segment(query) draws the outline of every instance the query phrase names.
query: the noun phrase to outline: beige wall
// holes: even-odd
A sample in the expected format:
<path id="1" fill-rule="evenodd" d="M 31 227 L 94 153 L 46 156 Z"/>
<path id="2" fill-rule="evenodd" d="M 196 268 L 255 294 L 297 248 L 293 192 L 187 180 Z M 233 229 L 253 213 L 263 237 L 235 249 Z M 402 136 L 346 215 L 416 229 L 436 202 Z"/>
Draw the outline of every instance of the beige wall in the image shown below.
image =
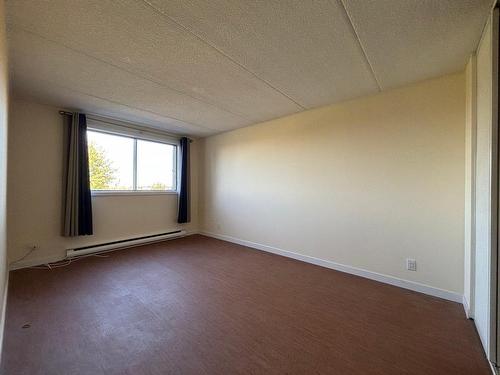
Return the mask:
<path id="1" fill-rule="evenodd" d="M 301 113 L 265 123 L 210 137 L 204 140 L 200 215 L 203 231 L 233 237 L 416 282 L 462 294 L 464 282 L 464 200 L 465 76 L 461 73 L 451 75 L 364 98 Z M 406 257 L 416 258 L 418 265 L 418 272 L 406 271 Z"/>
<path id="2" fill-rule="evenodd" d="M 94 235 L 75 238 L 65 238 L 60 236 L 61 221 L 62 141 L 62 120 L 56 108 L 14 98 L 10 104 L 9 163 L 8 186 L 8 213 L 9 217 L 8 236 L 9 262 L 20 258 L 29 251 L 29 246 L 36 244 L 40 248 L 20 264 L 31 264 L 64 258 L 66 248 L 82 246 L 167 231 L 178 228 L 189 230 L 197 230 L 197 192 L 198 180 L 197 165 L 198 141 L 192 142 L 192 223 L 185 225 L 177 224 L 177 195 L 103 196 L 93 196 L 92 201 L 93 205 Z"/>
<path id="3" fill-rule="evenodd" d="M 7 130 L 8 126 L 7 122 L 8 104 L 8 86 L 7 67 L 6 44 L 5 17 L 3 0 L 0 0 L 0 304 L 0 354 L 3 336 L 3 332 L 5 313 L 5 303 L 7 291 L 7 281 L 8 277 L 7 266 L 7 243 L 6 222 L 7 215 L 6 208 L 7 186 Z"/>

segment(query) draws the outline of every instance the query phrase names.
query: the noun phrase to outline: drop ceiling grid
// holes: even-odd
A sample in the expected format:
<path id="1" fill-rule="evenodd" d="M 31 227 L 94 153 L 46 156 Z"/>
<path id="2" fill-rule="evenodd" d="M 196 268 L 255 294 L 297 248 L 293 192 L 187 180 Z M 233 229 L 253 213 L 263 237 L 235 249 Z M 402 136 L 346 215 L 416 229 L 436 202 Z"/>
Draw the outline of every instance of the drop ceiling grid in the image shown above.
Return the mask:
<path id="1" fill-rule="evenodd" d="M 474 51 L 492 5 L 492 0 L 451 0 L 429 1 L 384 1 L 342 0 L 363 45 L 383 90 L 396 87 L 417 81 L 432 78 L 464 69 L 467 59 Z"/>
<path id="2" fill-rule="evenodd" d="M 137 108 L 169 118 L 189 123 L 201 127 L 220 131 L 229 129 L 236 123 L 245 124 L 238 118 L 224 112 L 217 113 L 213 108 L 205 106 L 201 103 L 195 103 L 175 93 L 168 92 L 163 88 L 119 70 L 110 67 L 97 61 L 54 44 L 28 33 L 10 30 L 9 36 L 12 42 L 9 49 L 10 55 L 15 63 L 14 75 L 28 77 L 39 87 L 50 87 L 54 85 L 97 97 L 105 98 L 113 102 Z"/>
<path id="3" fill-rule="evenodd" d="M 338 0 L 320 0 L 313 2 L 279 1 L 254 2 L 223 0 L 213 0 L 209 2 L 198 0 L 185 1 L 181 0 L 147 0 L 148 3 L 210 45 L 214 46 L 249 71 L 273 85 L 307 109 L 376 92 L 379 88 L 371 71 L 344 8 Z"/>
<path id="4" fill-rule="evenodd" d="M 202 127 L 169 118 L 119 103 L 113 102 L 108 99 L 96 97 L 55 85 L 52 85 L 49 90 L 45 89 L 41 90 L 37 87 L 33 88 L 31 79 L 16 74 L 12 77 L 17 80 L 19 88 L 12 93 L 14 99 L 35 101 L 41 104 L 71 110 L 76 110 L 84 108 L 86 112 L 103 116 L 122 121 L 127 121 L 178 134 L 195 134 L 201 137 L 212 135 L 221 131 Z"/>
<path id="5" fill-rule="evenodd" d="M 59 45 L 75 52 L 81 54 L 105 64 L 109 65 L 117 69 L 119 69 L 143 79 L 163 87 L 168 90 L 176 92 L 181 95 L 189 97 L 197 101 L 201 102 L 242 118 L 250 120 L 247 116 L 241 113 L 233 112 L 232 110 L 213 102 L 200 97 L 195 96 L 189 93 L 190 92 L 181 91 L 167 85 L 159 80 L 156 80 L 145 74 L 129 69 L 125 67 L 116 65 L 111 62 L 103 60 L 98 57 L 91 55 L 84 51 L 75 49 L 68 45 L 51 39 L 44 36 L 18 26 L 13 25 L 8 29 L 13 30 L 17 29 L 24 32 L 32 34 L 40 38 Z"/>
<path id="6" fill-rule="evenodd" d="M 31 34 L 35 37 L 51 43 L 56 44 L 78 54 L 83 55 L 97 62 L 108 65 L 112 67 L 140 78 L 150 82 L 155 85 L 163 87 L 168 91 L 172 91 L 182 96 L 188 96 L 196 102 L 200 102 L 211 107 L 218 109 L 245 120 L 248 122 L 251 122 L 251 120 L 243 115 L 236 113 L 231 112 L 231 111 L 213 104 L 189 95 L 183 92 L 176 90 L 164 85 L 160 82 L 157 82 L 149 78 L 128 70 L 122 67 L 113 65 L 113 64 L 90 55 L 84 52 L 80 51 L 58 42 L 49 39 L 25 29 L 12 25 L 7 29 L 11 40 L 15 38 L 11 35 L 16 32 L 20 32 L 24 33 Z"/>
<path id="7" fill-rule="evenodd" d="M 360 38 L 355 26 L 345 4 L 345 0 L 330 0 L 331 2 L 335 1 L 339 1 L 342 6 L 351 25 L 354 36 L 355 35 L 361 50 L 364 56 L 365 60 L 376 83 L 379 91 L 381 91 L 382 90 L 380 82 L 376 75 L 373 65 L 368 55 L 361 39 Z"/>
<path id="8" fill-rule="evenodd" d="M 22 89 L 32 85 L 33 77 L 26 76 L 21 73 L 15 73 L 13 77 L 17 81 L 20 90 L 15 92 L 15 95 L 20 97 L 33 96 L 46 99 L 41 104 L 51 104 L 67 109 L 71 109 L 86 108 L 86 111 L 94 114 L 111 115 L 115 116 L 122 112 L 126 112 L 129 114 L 136 112 L 140 112 L 143 118 L 151 120 L 155 123 L 154 119 L 158 120 L 156 126 L 161 126 L 161 124 L 168 124 L 168 129 L 180 133 L 187 131 L 211 133 L 221 131 L 221 129 L 215 129 L 200 125 L 191 123 L 175 118 L 166 116 L 158 113 L 119 102 L 92 94 L 87 92 L 83 92 L 52 82 L 50 90 L 32 90 Z M 89 109 L 87 105 L 89 101 L 103 105 L 94 104 L 93 108 L 98 108 L 98 111 Z M 39 79 L 36 83 L 45 84 L 44 79 Z M 118 108 L 122 108 L 122 111 L 117 111 Z M 32 95 L 26 95 L 29 91 Z"/>
<path id="9" fill-rule="evenodd" d="M 194 97 L 201 97 L 205 100 L 224 108 L 230 107 L 232 113 L 244 114 L 252 123 L 288 113 L 292 113 L 302 109 L 289 100 L 260 82 L 224 57 L 157 13 L 143 3 L 125 0 L 120 2 L 100 2 L 92 1 L 69 3 L 65 1 L 51 1 L 49 6 L 45 3 L 18 0 L 10 3 L 9 21 L 13 24 L 86 53 L 122 67 L 127 66 L 150 76 L 155 81 L 161 80 L 165 84 L 182 92 L 187 92 Z"/>
<path id="10" fill-rule="evenodd" d="M 202 37 L 188 27 L 178 22 L 172 17 L 165 13 L 160 9 L 156 7 L 150 2 L 146 0 L 141 0 L 148 4 L 154 11 L 158 12 L 187 31 L 193 35 L 201 41 L 211 47 L 219 53 L 234 63 L 238 65 L 255 77 L 263 82 L 273 89 L 289 99 L 302 109 L 306 109 L 303 105 L 286 93 L 285 93 L 274 85 L 262 77 L 257 74 L 246 66 L 233 58 L 218 47 Z"/>
<path id="11" fill-rule="evenodd" d="M 353 0 L 317 0 L 313 1 L 277 0 L 258 1 L 232 0 L 55 0 L 35 2 L 31 0 L 7 0 L 9 31 L 10 68 L 14 89 L 45 98 L 106 112 L 106 105 L 113 107 L 108 112 L 117 115 L 142 117 L 157 125 L 164 121 L 166 127 L 192 129 L 192 135 L 212 134 L 291 114 L 303 110 L 354 98 L 463 69 L 466 59 L 476 46 L 493 0 L 377 1 Z M 38 61 L 43 71 L 33 69 L 33 61 Z M 57 90 L 67 93 L 63 98 Z"/>

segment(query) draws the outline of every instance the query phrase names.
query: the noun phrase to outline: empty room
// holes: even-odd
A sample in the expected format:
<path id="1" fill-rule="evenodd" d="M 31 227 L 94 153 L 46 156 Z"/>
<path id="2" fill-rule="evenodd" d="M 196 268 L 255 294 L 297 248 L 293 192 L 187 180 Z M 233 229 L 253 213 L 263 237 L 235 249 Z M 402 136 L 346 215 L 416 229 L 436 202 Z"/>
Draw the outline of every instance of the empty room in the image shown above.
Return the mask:
<path id="1" fill-rule="evenodd" d="M 499 64 L 500 16 L 494 0 L 0 0 L 0 375 L 323 374 L 346 375 L 500 375 L 500 261 Z"/>

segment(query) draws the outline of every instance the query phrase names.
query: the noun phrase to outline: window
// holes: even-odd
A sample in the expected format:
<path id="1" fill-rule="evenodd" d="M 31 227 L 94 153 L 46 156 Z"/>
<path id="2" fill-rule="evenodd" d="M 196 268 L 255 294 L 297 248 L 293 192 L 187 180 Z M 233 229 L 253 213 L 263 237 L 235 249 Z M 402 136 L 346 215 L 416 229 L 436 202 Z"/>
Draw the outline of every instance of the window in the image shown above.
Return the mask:
<path id="1" fill-rule="evenodd" d="M 177 149 L 176 145 L 156 141 L 146 140 L 124 135 L 118 135 L 92 130 L 87 131 L 89 160 L 90 182 L 92 191 L 176 191 L 176 183 Z"/>

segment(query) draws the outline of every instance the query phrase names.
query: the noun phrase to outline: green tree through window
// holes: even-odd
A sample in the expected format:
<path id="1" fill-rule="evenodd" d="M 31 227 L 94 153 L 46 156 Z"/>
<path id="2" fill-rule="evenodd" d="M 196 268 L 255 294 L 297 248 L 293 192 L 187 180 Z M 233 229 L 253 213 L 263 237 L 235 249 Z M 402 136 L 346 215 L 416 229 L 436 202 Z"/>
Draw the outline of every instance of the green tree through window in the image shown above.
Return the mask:
<path id="1" fill-rule="evenodd" d="M 90 172 L 90 186 L 92 190 L 105 190 L 110 189 L 116 180 L 116 169 L 113 168 L 112 163 L 106 156 L 103 149 L 92 142 L 91 141 L 88 145 L 89 168 Z"/>

